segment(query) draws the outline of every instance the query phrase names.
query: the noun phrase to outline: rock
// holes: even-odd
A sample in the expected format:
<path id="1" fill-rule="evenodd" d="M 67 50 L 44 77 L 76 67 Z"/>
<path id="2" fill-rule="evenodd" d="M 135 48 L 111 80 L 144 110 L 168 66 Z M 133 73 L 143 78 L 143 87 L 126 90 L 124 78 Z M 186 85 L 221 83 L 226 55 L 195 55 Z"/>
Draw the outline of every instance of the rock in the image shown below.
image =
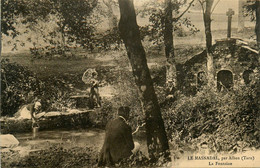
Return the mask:
<path id="1" fill-rule="evenodd" d="M 6 134 L 4 135 L 0 135 L 0 142 L 1 142 L 0 144 L 1 148 L 11 148 L 15 147 L 19 145 L 19 141 L 11 134 Z"/>

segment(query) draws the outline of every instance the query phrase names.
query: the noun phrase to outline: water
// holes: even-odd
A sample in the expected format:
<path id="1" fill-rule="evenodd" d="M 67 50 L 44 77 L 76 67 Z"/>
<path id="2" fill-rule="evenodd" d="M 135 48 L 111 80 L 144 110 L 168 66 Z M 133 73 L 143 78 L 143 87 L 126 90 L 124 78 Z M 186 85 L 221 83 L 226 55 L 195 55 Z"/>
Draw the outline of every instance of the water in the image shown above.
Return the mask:
<path id="1" fill-rule="evenodd" d="M 32 133 L 34 132 L 28 133 L 18 133 L 13 135 L 18 139 L 19 143 L 19 145 L 15 150 L 19 151 L 21 155 L 26 155 L 30 152 L 44 149 L 48 149 L 50 147 L 54 145 L 60 145 L 65 148 L 78 147 L 93 147 L 99 151 L 100 151 L 104 142 L 105 135 L 105 131 L 101 129 L 97 129 L 91 128 L 90 129 L 72 130 L 60 130 L 44 131 L 40 131 L 35 134 Z M 139 137 L 137 138 L 134 137 L 134 141 L 136 141 L 141 145 L 140 150 L 145 154 L 147 154 L 146 141 L 142 138 Z"/>
<path id="2" fill-rule="evenodd" d="M 89 129 L 85 130 L 62 130 L 44 131 L 40 131 L 35 134 L 34 136 L 33 132 L 29 133 L 24 133 L 14 134 L 14 136 L 18 139 L 19 143 L 19 147 L 16 149 L 18 150 L 23 154 L 27 154 L 31 151 L 41 150 L 43 149 L 47 149 L 53 145 L 60 145 L 67 148 L 72 147 L 94 147 L 98 149 L 96 150 L 100 150 L 103 144 L 104 139 L 105 135 L 105 131 L 100 129 Z"/>

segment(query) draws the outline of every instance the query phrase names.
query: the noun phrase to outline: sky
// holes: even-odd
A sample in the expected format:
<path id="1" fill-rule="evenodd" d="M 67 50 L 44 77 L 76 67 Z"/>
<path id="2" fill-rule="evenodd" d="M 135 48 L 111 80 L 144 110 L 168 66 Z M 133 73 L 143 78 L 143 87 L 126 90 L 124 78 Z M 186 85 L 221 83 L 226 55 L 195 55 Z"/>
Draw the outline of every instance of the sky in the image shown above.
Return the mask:
<path id="1" fill-rule="evenodd" d="M 238 0 L 219 0 L 218 4 L 217 5 L 214 11 L 214 13 L 226 13 L 226 11 L 230 8 L 232 8 L 235 12 L 236 15 L 238 11 Z M 134 0 L 134 4 L 137 6 L 139 6 L 143 4 L 145 2 L 150 1 L 148 0 Z M 156 1 L 162 2 L 165 0 L 158 0 Z M 214 2 L 215 4 L 218 0 L 214 0 Z M 188 0 L 189 3 L 190 0 Z"/>
<path id="2" fill-rule="evenodd" d="M 226 13 L 226 11 L 230 8 L 234 10 L 236 15 L 238 12 L 238 0 L 220 0 L 216 7 L 214 12 L 217 13 Z M 216 1 L 218 0 L 214 0 Z"/>

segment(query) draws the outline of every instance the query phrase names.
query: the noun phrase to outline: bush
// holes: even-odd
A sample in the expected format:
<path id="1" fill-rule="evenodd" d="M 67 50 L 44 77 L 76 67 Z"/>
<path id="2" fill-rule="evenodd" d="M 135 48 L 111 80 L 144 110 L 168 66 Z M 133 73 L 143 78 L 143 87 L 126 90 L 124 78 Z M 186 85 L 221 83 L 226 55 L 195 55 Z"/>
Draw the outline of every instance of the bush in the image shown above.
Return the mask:
<path id="1" fill-rule="evenodd" d="M 29 168 L 33 167 L 60 168 L 68 168 L 97 167 L 98 160 L 98 156 L 99 152 L 96 147 L 84 147 L 86 148 L 78 147 L 69 147 L 65 148 L 63 144 L 56 145 L 52 145 L 50 148 L 38 151 L 31 152 L 25 156 L 21 156 L 18 151 L 13 151 L 5 152 L 1 153 L 1 166 L 6 168 L 17 167 L 25 167 Z M 166 167 L 167 162 L 160 157 L 159 162 L 155 163 L 150 162 L 150 161 L 140 150 L 138 152 L 130 156 L 130 158 L 123 159 L 114 166 L 117 167 L 123 167 L 121 168 L 130 167 Z"/>
<path id="2" fill-rule="evenodd" d="M 37 96 L 40 98 L 41 98 L 43 108 L 42 106 L 42 109 L 45 111 L 66 111 L 66 109 L 71 107 L 74 105 L 72 100 L 70 98 L 72 91 L 72 89 L 69 82 L 64 80 L 62 77 L 57 76 L 53 76 L 48 78 L 43 81 L 42 80 L 42 85 L 40 89 L 41 90 L 40 95 Z"/>
<path id="3" fill-rule="evenodd" d="M 116 114 L 116 109 L 113 108 L 113 103 L 110 103 L 112 102 L 106 100 L 102 100 L 102 104 L 101 108 L 97 109 L 98 110 L 94 110 L 96 111 L 89 116 L 91 117 L 90 119 L 94 127 L 102 128 L 106 128 L 105 127 L 108 121 L 112 119 Z"/>
<path id="4" fill-rule="evenodd" d="M 166 67 L 164 66 L 154 66 L 156 67 L 151 67 L 150 69 L 151 75 L 154 85 L 164 86 L 165 85 L 166 77 Z"/>
<path id="5" fill-rule="evenodd" d="M 17 154 L 16 155 L 8 153 L 4 153 L 1 157 L 2 161 L 2 166 L 5 167 L 39 167 L 60 168 L 81 167 L 92 167 L 97 164 L 98 153 L 96 149 L 88 147 L 84 148 L 78 147 L 74 147 L 66 149 L 67 148 L 62 147 L 62 145 L 55 145 L 57 146 L 53 146 L 48 149 L 32 152 L 30 152 L 28 156 L 22 157 Z"/>
<path id="6" fill-rule="evenodd" d="M 27 103 L 32 99 L 29 94 L 30 91 L 33 91 L 37 93 L 35 94 L 39 94 L 39 88 L 40 83 L 33 73 L 26 68 L 15 63 L 10 63 L 8 59 L 4 59 L 2 60 L 1 61 L 1 109 L 1 115 L 7 115 L 12 116 L 19 108 L 22 104 Z"/>
<path id="7" fill-rule="evenodd" d="M 24 67 L 16 63 L 11 63 L 6 58 L 1 61 L 1 116 L 13 116 L 18 110 L 22 105 L 30 103 L 37 99 L 41 99 L 42 106 L 43 110 L 61 110 L 72 105 L 70 98 L 69 100 L 71 88 L 70 84 L 61 77 L 57 76 L 52 77 L 42 80 L 40 79 L 32 72 L 26 67 Z"/>
<path id="8" fill-rule="evenodd" d="M 242 143 L 245 145 L 241 148 L 248 147 L 260 147 L 259 139 L 260 137 L 259 123 L 260 119 L 259 110 L 259 94 L 256 89 L 260 86 L 256 85 L 253 87 L 244 87 L 234 88 L 234 90 L 227 93 L 218 93 L 209 88 L 205 88 L 193 97 L 186 97 L 182 95 L 179 95 L 179 99 L 168 109 L 164 109 L 163 113 L 167 131 L 170 138 L 174 141 L 178 142 L 183 141 L 188 144 L 195 145 L 194 143 L 200 143 L 205 142 L 208 144 L 212 151 L 232 151 L 234 152 L 238 150 L 237 147 Z"/>
<path id="9" fill-rule="evenodd" d="M 122 41 L 120 37 L 120 34 L 118 28 L 114 28 L 101 33 L 97 33 L 95 37 L 94 48 L 97 48 L 99 50 L 119 50 L 122 46 Z"/>

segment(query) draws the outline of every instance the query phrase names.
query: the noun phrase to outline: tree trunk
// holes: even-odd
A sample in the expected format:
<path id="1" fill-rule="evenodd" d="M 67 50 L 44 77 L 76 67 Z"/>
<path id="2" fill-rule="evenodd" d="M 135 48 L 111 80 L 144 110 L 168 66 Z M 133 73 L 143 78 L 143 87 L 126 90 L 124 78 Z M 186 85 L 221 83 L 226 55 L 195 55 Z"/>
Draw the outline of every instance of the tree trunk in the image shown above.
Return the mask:
<path id="1" fill-rule="evenodd" d="M 107 15 L 109 19 L 109 26 L 110 30 L 115 29 L 113 28 L 117 27 L 117 21 L 118 23 L 117 19 L 118 18 L 114 15 L 112 7 L 112 0 L 103 0 L 104 3 L 107 7 Z"/>
<path id="2" fill-rule="evenodd" d="M 152 161 L 156 162 L 161 154 L 169 160 L 169 147 L 165 129 L 158 102 L 157 96 L 156 96 L 149 70 L 147 64 L 145 52 L 141 42 L 140 36 L 140 32 L 136 20 L 136 16 L 134 7 L 133 0 L 119 0 L 120 16 L 119 27 L 120 35 L 124 42 L 131 65 L 136 84 L 138 87 L 139 94 L 142 104 L 143 111 L 145 112 L 147 143 L 149 156 Z"/>
<path id="3" fill-rule="evenodd" d="M 245 4 L 245 0 L 239 0 L 238 15 L 238 32 L 240 32 L 244 30 L 244 20 L 243 11 L 244 11 L 243 7 Z"/>
<path id="4" fill-rule="evenodd" d="M 212 45 L 212 40 L 211 25 L 211 10 L 214 0 L 206 0 L 206 9 L 203 17 L 204 21 L 205 30 L 206 40 L 206 48 L 209 52 Z"/>
<path id="5" fill-rule="evenodd" d="M 166 64 L 166 84 L 168 89 L 173 90 L 175 90 L 172 88 L 175 88 L 177 83 L 176 82 L 176 74 L 175 57 L 174 53 L 173 36 L 173 24 L 172 20 L 173 18 L 172 13 L 173 9 L 172 8 L 172 4 L 171 0 L 165 0 L 165 6 L 164 32 L 164 42 L 165 46 Z"/>
<path id="6" fill-rule="evenodd" d="M 259 54 L 260 56 L 260 1 L 256 1 L 255 4 L 256 2 L 256 24 L 255 29 L 257 44 Z"/>
<path id="7" fill-rule="evenodd" d="M 208 85 L 210 86 L 214 86 L 214 67 L 213 56 L 211 52 L 212 42 L 211 24 L 211 10 L 214 0 L 206 0 L 206 8 L 204 13 L 203 14 L 204 24 L 205 28 L 206 42 L 207 60 L 207 69 Z"/>
<path id="8" fill-rule="evenodd" d="M 61 47 L 60 54 L 63 55 L 65 54 L 65 26 L 62 22 L 63 19 L 60 15 L 59 18 L 60 23 L 58 24 L 59 28 L 61 41 L 60 42 L 60 46 L 58 47 Z M 62 7 L 61 1 L 58 1 L 58 9 L 61 9 Z"/>
<path id="9" fill-rule="evenodd" d="M 65 34 L 64 29 L 65 31 L 65 26 L 62 26 L 61 29 L 61 33 L 60 31 L 61 35 L 61 47 L 60 45 L 61 49 L 61 55 L 65 55 L 65 42 L 66 44 L 65 38 Z"/>

